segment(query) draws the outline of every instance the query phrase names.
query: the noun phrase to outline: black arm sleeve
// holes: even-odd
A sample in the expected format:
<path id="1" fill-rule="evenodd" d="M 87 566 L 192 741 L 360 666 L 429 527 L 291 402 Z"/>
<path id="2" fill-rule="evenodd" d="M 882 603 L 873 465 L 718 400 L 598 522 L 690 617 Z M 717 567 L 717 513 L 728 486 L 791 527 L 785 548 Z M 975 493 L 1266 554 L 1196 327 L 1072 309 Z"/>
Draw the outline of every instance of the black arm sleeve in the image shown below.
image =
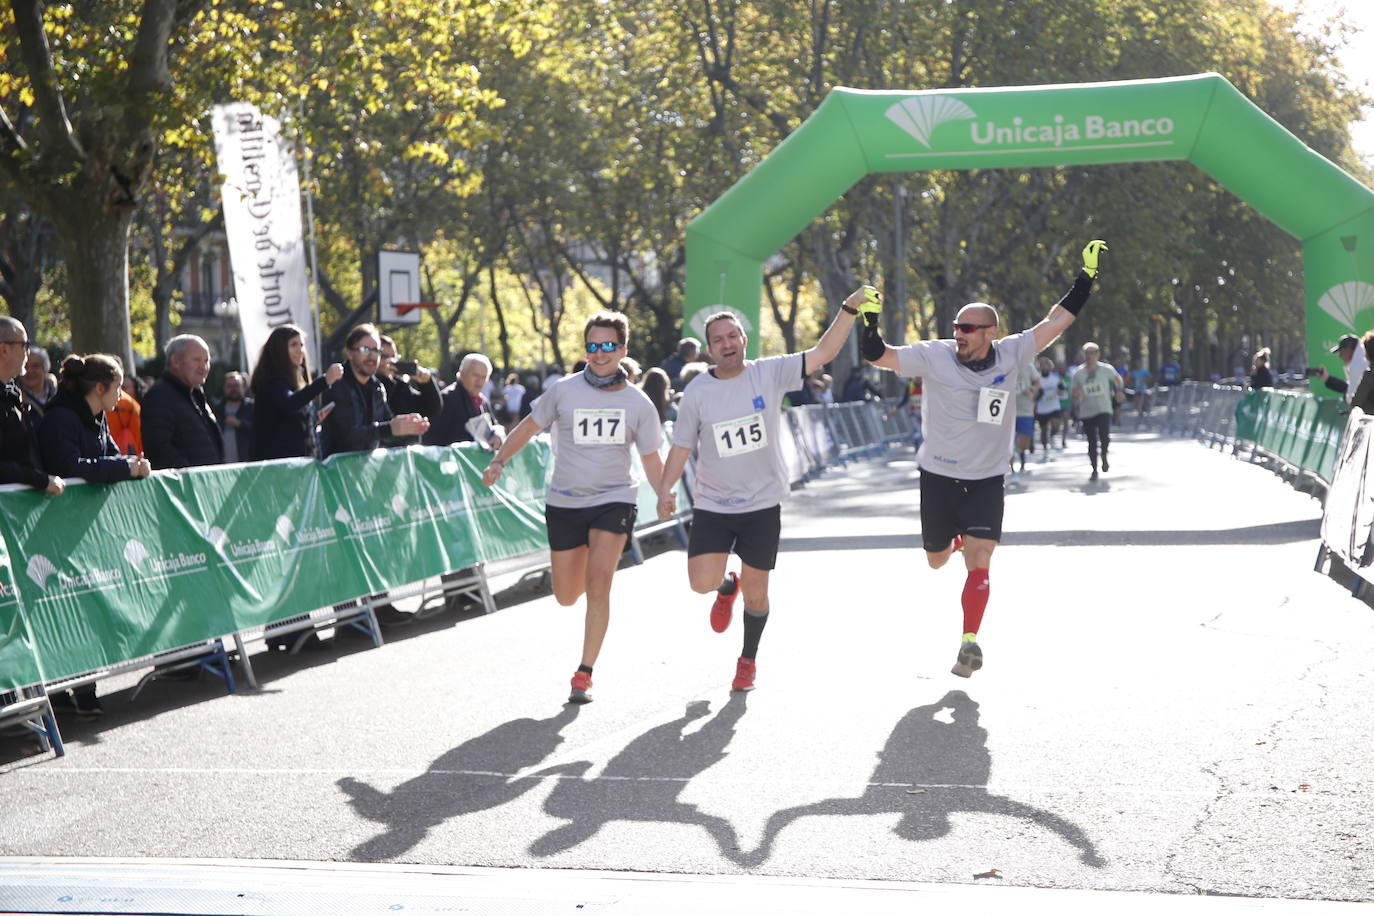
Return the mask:
<path id="1" fill-rule="evenodd" d="M 1328 377 L 1325 381 L 1325 385 L 1328 389 L 1341 394 L 1347 392 L 1349 386 L 1347 381 L 1333 377 Z"/>
<path id="2" fill-rule="evenodd" d="M 1072 287 L 1060 300 L 1057 305 L 1077 316 L 1089 298 L 1093 284 L 1093 279 L 1084 272 L 1080 271 L 1076 278 Z"/>

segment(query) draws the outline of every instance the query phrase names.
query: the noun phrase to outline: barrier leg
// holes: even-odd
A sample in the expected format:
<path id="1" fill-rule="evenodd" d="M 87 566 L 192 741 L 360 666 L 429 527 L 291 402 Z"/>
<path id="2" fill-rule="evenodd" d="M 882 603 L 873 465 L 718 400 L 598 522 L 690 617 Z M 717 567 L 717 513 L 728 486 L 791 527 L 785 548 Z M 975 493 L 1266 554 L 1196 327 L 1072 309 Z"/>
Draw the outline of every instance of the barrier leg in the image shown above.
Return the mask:
<path id="1" fill-rule="evenodd" d="M 253 667 L 240 632 L 234 632 L 233 637 L 243 671 L 244 676 L 251 689 L 259 690 L 260 686 L 256 679 Z"/>
<path id="2" fill-rule="evenodd" d="M 1319 545 L 1314 570 L 1319 573 L 1323 571 L 1323 567 L 1326 561 L 1328 554 L 1327 547 L 1324 542 Z"/>

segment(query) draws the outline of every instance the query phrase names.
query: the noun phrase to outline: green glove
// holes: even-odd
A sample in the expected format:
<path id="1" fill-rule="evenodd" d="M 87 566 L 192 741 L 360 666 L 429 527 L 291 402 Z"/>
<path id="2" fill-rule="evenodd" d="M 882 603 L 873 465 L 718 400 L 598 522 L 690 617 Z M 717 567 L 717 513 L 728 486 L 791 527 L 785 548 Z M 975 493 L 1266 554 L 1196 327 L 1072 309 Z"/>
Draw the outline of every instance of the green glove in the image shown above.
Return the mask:
<path id="1" fill-rule="evenodd" d="M 1103 240 L 1096 239 L 1089 242 L 1083 250 L 1083 270 L 1089 277 L 1096 278 L 1098 271 L 1100 253 L 1109 250 L 1107 243 Z"/>
<path id="2" fill-rule="evenodd" d="M 864 298 L 858 305 L 858 309 L 866 327 L 876 327 L 878 323 L 878 317 L 881 312 L 881 296 L 877 289 L 871 286 L 863 286 Z"/>

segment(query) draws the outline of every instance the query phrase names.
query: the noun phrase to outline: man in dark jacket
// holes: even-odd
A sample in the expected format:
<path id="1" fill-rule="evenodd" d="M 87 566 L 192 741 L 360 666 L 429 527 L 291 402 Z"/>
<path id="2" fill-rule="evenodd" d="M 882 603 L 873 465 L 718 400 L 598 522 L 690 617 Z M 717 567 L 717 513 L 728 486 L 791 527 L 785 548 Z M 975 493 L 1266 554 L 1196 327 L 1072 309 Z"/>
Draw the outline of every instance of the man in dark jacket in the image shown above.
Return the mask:
<path id="1" fill-rule="evenodd" d="M 226 374 L 223 384 L 224 398 L 213 407 L 221 434 L 224 461 L 228 463 L 250 461 L 252 456 L 253 427 L 255 416 L 254 399 L 247 394 L 247 379 L 242 372 L 231 371 Z"/>
<path id="2" fill-rule="evenodd" d="M 180 468 L 223 463 L 223 444 L 218 422 L 208 403 L 203 387 L 210 370 L 210 353 L 204 339 L 190 334 L 176 336 L 168 343 L 165 351 L 167 363 L 162 379 L 147 392 L 142 403 L 142 428 L 145 452 L 154 469 Z"/>
<path id="3" fill-rule="evenodd" d="M 447 445 L 459 442 L 475 441 L 475 434 L 481 434 L 486 444 L 494 450 L 500 447 L 504 440 L 504 431 L 497 423 L 490 406 L 482 391 L 491 372 L 491 364 L 487 357 L 478 353 L 469 353 L 461 360 L 457 382 L 442 391 L 442 409 L 421 441 L 427 445 Z"/>
<path id="4" fill-rule="evenodd" d="M 50 495 L 60 495 L 65 487 L 64 479 L 46 473 L 41 466 L 35 432 L 37 415 L 25 398 L 16 379 L 23 373 L 28 355 L 27 333 L 21 322 L 8 316 L 0 316 L 0 483 L 17 483 L 44 490 Z"/>
<path id="5" fill-rule="evenodd" d="M 376 375 L 381 359 L 380 337 L 375 326 L 363 323 L 350 331 L 345 342 L 345 354 L 348 366 L 341 379 L 330 387 L 329 398 L 334 406 L 323 425 L 323 453 L 325 457 L 344 452 L 366 451 L 378 447 L 386 436 L 419 436 L 429 429 L 429 421 L 417 413 L 394 415 L 388 402 L 385 389 Z"/>

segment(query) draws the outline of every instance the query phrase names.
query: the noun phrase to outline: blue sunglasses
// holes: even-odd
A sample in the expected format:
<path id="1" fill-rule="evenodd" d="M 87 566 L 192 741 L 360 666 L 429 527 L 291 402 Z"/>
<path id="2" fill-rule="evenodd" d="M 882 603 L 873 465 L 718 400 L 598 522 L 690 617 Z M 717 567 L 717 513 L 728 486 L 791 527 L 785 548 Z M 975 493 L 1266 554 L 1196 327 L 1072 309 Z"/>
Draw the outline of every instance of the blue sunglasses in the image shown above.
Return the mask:
<path id="1" fill-rule="evenodd" d="M 623 345 L 616 341 L 604 341 L 599 343 L 591 342 L 586 342 L 585 347 L 586 353 L 590 354 L 594 354 L 598 352 L 611 353 L 619 349 Z"/>

